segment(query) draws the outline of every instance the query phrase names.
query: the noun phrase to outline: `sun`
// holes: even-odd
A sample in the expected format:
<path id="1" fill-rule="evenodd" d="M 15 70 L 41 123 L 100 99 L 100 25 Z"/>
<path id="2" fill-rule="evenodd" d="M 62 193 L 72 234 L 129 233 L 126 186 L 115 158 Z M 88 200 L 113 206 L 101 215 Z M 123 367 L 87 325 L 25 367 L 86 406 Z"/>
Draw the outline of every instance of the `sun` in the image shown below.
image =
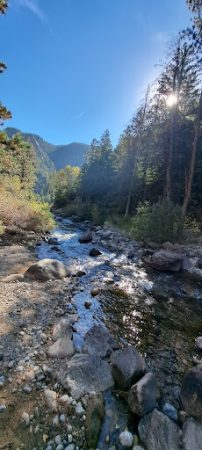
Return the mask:
<path id="1" fill-rule="evenodd" d="M 171 107 L 177 104 L 178 100 L 178 98 L 176 94 L 173 93 L 169 95 L 166 99 L 166 103 L 168 107 Z"/>

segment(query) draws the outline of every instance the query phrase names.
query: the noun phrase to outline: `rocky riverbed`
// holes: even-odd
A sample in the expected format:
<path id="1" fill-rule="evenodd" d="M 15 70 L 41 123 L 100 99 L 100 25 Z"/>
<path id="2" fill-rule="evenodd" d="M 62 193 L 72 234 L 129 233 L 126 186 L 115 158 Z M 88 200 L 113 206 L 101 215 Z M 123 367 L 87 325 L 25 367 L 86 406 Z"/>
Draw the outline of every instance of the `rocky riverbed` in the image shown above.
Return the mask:
<path id="1" fill-rule="evenodd" d="M 194 340 L 202 335 L 202 272 L 200 263 L 202 252 L 200 246 L 175 246 L 166 242 L 161 250 L 152 243 L 145 248 L 116 232 L 86 223 L 77 225 L 67 219 L 58 218 L 58 228 L 41 240 L 32 233 L 20 240 L 12 238 L 0 247 L 1 278 L 0 287 L 0 449 L 53 450 L 70 450 L 94 448 L 120 450 L 126 448 L 154 450 L 202 450 L 202 430 L 201 419 L 202 401 L 201 340 Z M 188 376 L 181 391 L 184 376 L 188 372 Z"/>

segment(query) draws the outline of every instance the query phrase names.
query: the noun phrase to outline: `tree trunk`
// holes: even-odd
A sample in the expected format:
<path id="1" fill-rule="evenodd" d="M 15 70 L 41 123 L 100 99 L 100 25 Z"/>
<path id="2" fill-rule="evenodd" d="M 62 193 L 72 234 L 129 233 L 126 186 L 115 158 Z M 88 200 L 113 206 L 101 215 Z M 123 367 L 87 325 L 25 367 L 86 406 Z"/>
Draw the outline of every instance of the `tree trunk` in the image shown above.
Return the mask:
<path id="1" fill-rule="evenodd" d="M 134 182 L 134 178 L 136 170 L 136 155 L 135 157 L 133 169 L 131 176 L 129 189 L 127 201 L 126 206 L 125 213 L 124 217 L 128 217 L 130 208 L 131 201 L 133 188 Z M 132 148 L 132 135 L 130 138 L 130 152 Z"/>
<path id="2" fill-rule="evenodd" d="M 176 108 L 174 107 L 171 113 L 171 118 L 170 137 L 170 142 L 169 149 L 167 166 L 166 171 L 166 185 L 165 194 L 168 200 L 170 200 L 171 196 L 171 179 L 172 163 L 173 159 L 174 139 L 174 134 L 176 115 Z"/>
<path id="3" fill-rule="evenodd" d="M 137 145 L 136 153 L 134 159 L 134 163 L 130 184 L 127 201 L 126 206 L 125 214 L 124 217 L 128 217 L 130 208 L 132 195 L 134 183 L 135 176 L 136 172 L 136 168 L 138 156 L 138 148 L 142 137 L 142 133 L 144 125 L 148 102 L 150 89 L 150 86 L 148 86 L 146 94 L 145 99 L 143 110 L 142 119 L 141 118 L 140 128 L 138 133 L 136 145 Z M 130 149 L 132 146 L 132 141 L 133 139 L 131 135 L 130 142 Z"/>
<path id="4" fill-rule="evenodd" d="M 194 139 L 192 144 L 192 148 L 190 164 L 189 171 L 187 179 L 187 183 L 185 183 L 185 194 L 184 201 L 182 207 L 182 218 L 185 218 L 187 211 L 191 195 L 193 179 L 195 166 L 196 155 L 199 137 L 200 137 L 201 130 L 202 112 L 202 91 L 200 95 L 198 114 L 197 115 L 195 128 Z"/>

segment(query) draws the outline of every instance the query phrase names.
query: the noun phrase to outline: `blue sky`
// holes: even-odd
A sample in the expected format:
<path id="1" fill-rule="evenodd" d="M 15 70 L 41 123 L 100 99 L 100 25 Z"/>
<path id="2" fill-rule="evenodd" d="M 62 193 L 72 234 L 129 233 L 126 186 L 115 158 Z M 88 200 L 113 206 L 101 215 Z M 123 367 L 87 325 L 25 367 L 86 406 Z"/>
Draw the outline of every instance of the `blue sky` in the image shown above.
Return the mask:
<path id="1" fill-rule="evenodd" d="M 113 143 L 117 143 L 119 135 L 125 127 L 144 94 L 148 83 L 154 79 L 160 69 L 154 66 L 163 61 L 169 41 L 184 27 L 189 24 L 190 17 L 184 0 L 14 0 L 9 0 L 10 7 L 8 13 L 0 18 L 1 59 L 7 63 L 8 69 L 0 78 L 1 101 L 13 112 L 13 119 L 5 124 L 37 134 L 52 143 L 62 144 L 74 141 L 90 143 L 93 137 L 99 138 L 105 129 L 109 128 Z"/>

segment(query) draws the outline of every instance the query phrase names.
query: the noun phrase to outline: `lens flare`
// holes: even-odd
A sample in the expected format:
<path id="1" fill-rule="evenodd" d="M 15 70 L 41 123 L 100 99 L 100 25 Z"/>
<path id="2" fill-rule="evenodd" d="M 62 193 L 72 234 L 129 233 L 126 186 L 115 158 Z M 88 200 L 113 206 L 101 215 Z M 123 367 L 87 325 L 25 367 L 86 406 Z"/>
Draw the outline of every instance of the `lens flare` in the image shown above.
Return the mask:
<path id="1" fill-rule="evenodd" d="M 178 100 L 178 99 L 177 95 L 173 93 L 174 94 L 170 94 L 166 99 L 166 103 L 168 107 L 171 107 L 177 104 Z"/>

